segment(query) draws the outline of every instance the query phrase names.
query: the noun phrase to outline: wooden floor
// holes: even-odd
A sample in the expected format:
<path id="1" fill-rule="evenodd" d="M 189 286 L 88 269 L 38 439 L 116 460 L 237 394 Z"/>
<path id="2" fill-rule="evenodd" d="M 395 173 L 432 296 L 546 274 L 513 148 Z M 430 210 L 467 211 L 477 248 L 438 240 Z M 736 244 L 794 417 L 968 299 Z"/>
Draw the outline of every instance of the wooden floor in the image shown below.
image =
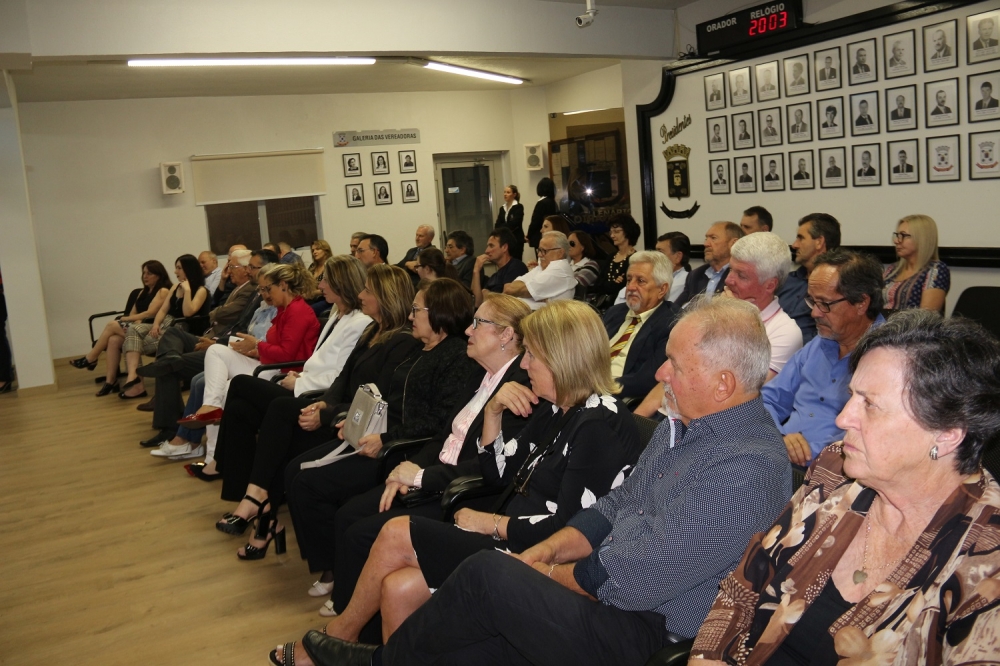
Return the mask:
<path id="1" fill-rule="evenodd" d="M 234 553 L 246 541 L 217 531 L 212 522 L 235 505 L 219 500 L 220 483 L 206 483 L 188 476 L 180 463 L 154 458 L 137 442 L 152 435 L 150 414 L 136 411 L 137 401 L 123 402 L 114 395 L 96 399 L 95 373 L 57 364 L 58 393 L 19 399 L 14 393 L 0 396 L 0 664 L 142 664 L 146 666 L 186 664 L 267 664 L 267 652 L 280 642 L 295 639 L 324 622 L 316 613 L 322 602 L 305 594 L 313 580 L 298 552 L 289 526 L 288 553 L 277 558 L 272 549 L 264 561 L 241 562 Z"/>

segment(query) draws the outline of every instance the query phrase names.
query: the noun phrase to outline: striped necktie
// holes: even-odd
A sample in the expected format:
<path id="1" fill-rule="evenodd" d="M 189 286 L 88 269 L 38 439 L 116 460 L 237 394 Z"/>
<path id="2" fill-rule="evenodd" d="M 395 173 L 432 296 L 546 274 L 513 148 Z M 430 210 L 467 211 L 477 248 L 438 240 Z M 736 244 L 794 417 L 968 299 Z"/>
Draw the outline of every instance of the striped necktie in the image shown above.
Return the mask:
<path id="1" fill-rule="evenodd" d="M 610 348 L 610 357 L 613 358 L 617 357 L 627 345 L 630 338 L 641 319 L 637 316 L 633 316 L 631 321 L 620 337 Z"/>

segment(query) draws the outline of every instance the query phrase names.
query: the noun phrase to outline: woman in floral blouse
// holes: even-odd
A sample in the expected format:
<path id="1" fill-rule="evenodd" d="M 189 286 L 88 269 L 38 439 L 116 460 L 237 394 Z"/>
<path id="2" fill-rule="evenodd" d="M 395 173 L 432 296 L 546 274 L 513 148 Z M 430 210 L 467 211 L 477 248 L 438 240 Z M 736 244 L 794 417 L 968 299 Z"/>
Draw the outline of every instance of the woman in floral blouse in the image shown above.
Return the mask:
<path id="1" fill-rule="evenodd" d="M 634 418 L 612 394 L 619 390 L 611 375 L 607 333 L 598 315 L 585 303 L 562 299 L 532 313 L 521 322 L 525 352 L 521 364 L 530 378 L 530 388 L 515 382 L 506 383 L 485 406 L 479 456 L 483 476 L 487 483 L 498 483 L 506 468 L 517 469 L 512 486 L 501 497 L 505 504 L 492 514 L 461 508 L 455 515 L 455 525 L 419 516 L 394 518 L 380 530 L 349 605 L 327 625 L 325 633 L 355 642 L 364 625 L 381 609 L 383 637 L 388 637 L 445 579 L 465 558 L 481 550 L 496 548 L 519 552 L 557 532 L 576 511 L 589 506 L 621 482 L 642 451 Z M 503 413 L 507 410 L 531 418 L 517 437 L 506 438 L 500 427 Z M 272 663 L 305 664 L 307 656 L 299 645 L 291 662 L 291 642 L 271 653 Z"/>
<path id="2" fill-rule="evenodd" d="M 950 270 L 938 257 L 938 235 L 935 221 L 927 215 L 909 215 L 900 220 L 893 235 L 895 250 L 899 260 L 886 268 L 884 275 L 885 283 L 884 289 L 886 308 L 892 310 L 920 308 L 944 314 L 945 299 L 950 287 Z"/>
<path id="3" fill-rule="evenodd" d="M 976 324 L 961 318 L 946 320 L 922 309 L 897 314 L 862 339 L 851 358 L 852 396 L 836 421 L 846 432 L 843 442 L 832 445 L 817 457 L 808 477 L 770 531 L 755 536 L 736 570 L 721 582 L 719 594 L 694 643 L 692 658 L 743 664 L 816 664 L 873 665 L 995 663 L 1000 659 L 1000 493 L 996 479 L 980 467 L 983 450 L 1000 432 L 1000 343 Z"/>

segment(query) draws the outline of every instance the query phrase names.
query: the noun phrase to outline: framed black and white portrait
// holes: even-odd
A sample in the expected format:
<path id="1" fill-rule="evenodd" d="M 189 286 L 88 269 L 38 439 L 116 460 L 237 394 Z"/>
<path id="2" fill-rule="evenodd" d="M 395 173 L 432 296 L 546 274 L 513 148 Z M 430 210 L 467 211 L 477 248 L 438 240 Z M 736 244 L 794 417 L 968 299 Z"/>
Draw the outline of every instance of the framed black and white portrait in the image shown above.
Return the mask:
<path id="1" fill-rule="evenodd" d="M 706 119 L 708 134 L 708 153 L 724 152 L 729 150 L 728 133 L 728 120 L 726 116 L 719 116 Z"/>
<path id="2" fill-rule="evenodd" d="M 357 207 L 361 207 L 365 206 L 363 185 L 359 183 L 357 184 L 345 185 L 345 190 L 348 208 Z"/>
<path id="3" fill-rule="evenodd" d="M 802 150 L 800 151 L 790 151 L 788 155 L 788 173 L 790 173 L 789 181 L 791 190 L 815 189 L 814 154 L 814 150 Z"/>
<path id="4" fill-rule="evenodd" d="M 849 85 L 855 85 L 873 82 L 878 80 L 877 65 L 877 51 L 876 40 L 872 38 L 847 45 L 847 61 L 848 79 Z"/>
<path id="5" fill-rule="evenodd" d="M 725 77 L 723 73 L 719 73 L 710 75 L 704 77 L 705 97 L 705 106 L 707 111 L 713 111 L 726 108 L 725 83 Z"/>
<path id="6" fill-rule="evenodd" d="M 757 90 L 757 102 L 774 100 L 780 98 L 780 79 L 779 74 L 778 61 L 773 61 L 756 65 L 754 73 Z"/>
<path id="7" fill-rule="evenodd" d="M 710 182 L 710 190 L 712 194 L 731 194 L 730 160 L 726 159 L 709 160 Z"/>
<path id="8" fill-rule="evenodd" d="M 360 153 L 346 153 L 342 155 L 344 174 L 345 177 L 358 177 L 362 175 Z"/>
<path id="9" fill-rule="evenodd" d="M 938 81 L 924 83 L 925 126 L 929 128 L 959 124 L 959 78 L 952 78 Z"/>
<path id="10" fill-rule="evenodd" d="M 387 205 L 392 203 L 392 196 L 391 183 L 386 181 L 387 182 L 375 182 L 373 185 L 373 190 L 375 193 L 375 201 L 376 205 Z"/>
<path id="11" fill-rule="evenodd" d="M 926 178 L 928 183 L 937 182 L 952 182 L 961 180 L 960 136 L 956 135 L 930 137 L 926 138 Z"/>
<path id="12" fill-rule="evenodd" d="M 952 20 L 922 27 L 923 36 L 924 72 L 931 72 L 951 68 L 958 66 L 957 20 Z"/>
<path id="13" fill-rule="evenodd" d="M 785 96 L 789 97 L 806 94 L 810 94 L 809 75 L 809 58 L 808 53 L 783 59 L 784 78 L 785 86 Z"/>
<path id="14" fill-rule="evenodd" d="M 1000 58 L 1000 17 L 1000 10 L 995 9 L 966 17 L 967 60 L 968 64 L 983 62 Z"/>
<path id="15" fill-rule="evenodd" d="M 851 121 L 851 136 L 857 136 L 875 134 L 879 133 L 880 129 L 878 108 L 879 98 L 878 90 L 853 94 L 850 97 Z"/>
<path id="16" fill-rule="evenodd" d="M 398 157 L 400 165 L 400 173 L 415 173 L 417 170 L 415 154 L 415 150 L 406 150 L 402 151 L 398 151 Z"/>
<path id="17" fill-rule="evenodd" d="M 883 36 L 883 56 L 885 60 L 885 79 L 897 78 L 916 74 L 916 42 L 914 29 Z"/>
<path id="18" fill-rule="evenodd" d="M 782 114 L 780 106 L 763 109 L 757 111 L 758 117 L 758 126 L 759 142 L 761 147 L 770 146 L 781 145 L 782 141 Z"/>
<path id="19" fill-rule="evenodd" d="M 814 52 L 815 87 L 817 91 L 822 91 L 841 88 L 842 84 L 841 50 L 839 46 Z"/>
<path id="20" fill-rule="evenodd" d="M 893 88 L 887 88 L 885 92 L 886 126 L 888 132 L 900 131 L 917 129 L 917 89 L 915 84 Z"/>
<path id="21" fill-rule="evenodd" d="M 825 148 L 819 150 L 820 179 L 820 189 L 847 188 L 846 167 L 846 149 L 842 147 L 836 148 Z"/>
<path id="22" fill-rule="evenodd" d="M 811 102 L 805 102 L 803 103 L 786 105 L 787 135 L 787 139 L 788 143 L 796 143 L 810 141 L 813 139 L 812 127 L 812 106 Z"/>
<path id="23" fill-rule="evenodd" d="M 785 188 L 784 167 L 783 163 L 784 157 L 782 153 L 776 153 L 772 154 L 765 154 L 760 156 L 761 189 L 765 192 L 774 191 L 783 191 Z"/>
<path id="24" fill-rule="evenodd" d="M 755 164 L 755 156 L 734 158 L 736 185 L 735 191 L 738 193 L 752 193 L 757 191 Z"/>
<path id="25" fill-rule="evenodd" d="M 993 131 L 969 133 L 969 176 L 971 180 L 1000 179 L 1000 158 L 997 157 L 1000 150 L 1000 130 Z"/>
<path id="26" fill-rule="evenodd" d="M 419 202 L 419 197 L 418 180 L 409 180 L 407 181 L 401 181 L 401 195 L 403 203 L 412 203 Z"/>
<path id="27" fill-rule="evenodd" d="M 734 148 L 738 150 L 755 148 L 753 115 L 753 112 L 732 114 L 732 128 L 733 144 Z"/>
<path id="28" fill-rule="evenodd" d="M 967 76 L 968 88 L 968 97 L 967 102 L 968 114 L 970 123 L 1000 119 L 1000 102 L 998 102 L 998 94 L 1000 94 L 1000 69 L 995 71 Z"/>
<path id="29" fill-rule="evenodd" d="M 881 174 L 880 143 L 852 145 L 852 161 L 853 187 L 877 186 L 881 185 Z"/>
<path id="30" fill-rule="evenodd" d="M 888 181 L 891 185 L 920 183 L 919 170 L 919 139 L 910 139 L 909 140 L 891 141 L 887 142 L 887 167 Z"/>
<path id="31" fill-rule="evenodd" d="M 372 172 L 375 175 L 382 175 L 389 174 L 390 170 L 388 164 L 388 157 L 389 153 L 387 151 L 383 152 L 371 152 Z"/>
<path id="32" fill-rule="evenodd" d="M 737 69 L 728 71 L 730 99 L 730 106 L 738 106 L 750 104 L 752 101 L 750 68 L 748 66 Z"/>
<path id="33" fill-rule="evenodd" d="M 822 140 L 840 138 L 845 136 L 844 126 L 845 122 L 843 97 L 836 97 L 818 100 L 817 105 L 818 138 Z"/>

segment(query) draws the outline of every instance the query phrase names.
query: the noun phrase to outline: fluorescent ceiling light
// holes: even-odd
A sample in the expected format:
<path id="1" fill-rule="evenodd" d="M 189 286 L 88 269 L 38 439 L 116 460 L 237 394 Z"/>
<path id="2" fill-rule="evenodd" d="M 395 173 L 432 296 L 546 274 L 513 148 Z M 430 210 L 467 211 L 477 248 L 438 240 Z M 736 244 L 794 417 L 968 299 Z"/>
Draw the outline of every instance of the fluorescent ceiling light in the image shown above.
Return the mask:
<path id="1" fill-rule="evenodd" d="M 600 109 L 589 109 L 567 112 L 563 112 L 563 115 L 566 116 L 575 115 L 585 113 L 607 110 L 607 109 L 604 108 Z"/>
<path id="2" fill-rule="evenodd" d="M 511 84 L 522 84 L 525 80 L 518 78 L 488 72 L 430 61 L 423 65 L 426 68 L 455 74 Z"/>
<path id="3" fill-rule="evenodd" d="M 153 59 L 129 60 L 127 64 L 131 67 L 217 67 L 240 66 L 314 66 L 337 65 L 371 65 L 376 63 L 376 58 L 342 57 L 304 57 L 302 58 L 225 58 L 203 59 Z"/>

